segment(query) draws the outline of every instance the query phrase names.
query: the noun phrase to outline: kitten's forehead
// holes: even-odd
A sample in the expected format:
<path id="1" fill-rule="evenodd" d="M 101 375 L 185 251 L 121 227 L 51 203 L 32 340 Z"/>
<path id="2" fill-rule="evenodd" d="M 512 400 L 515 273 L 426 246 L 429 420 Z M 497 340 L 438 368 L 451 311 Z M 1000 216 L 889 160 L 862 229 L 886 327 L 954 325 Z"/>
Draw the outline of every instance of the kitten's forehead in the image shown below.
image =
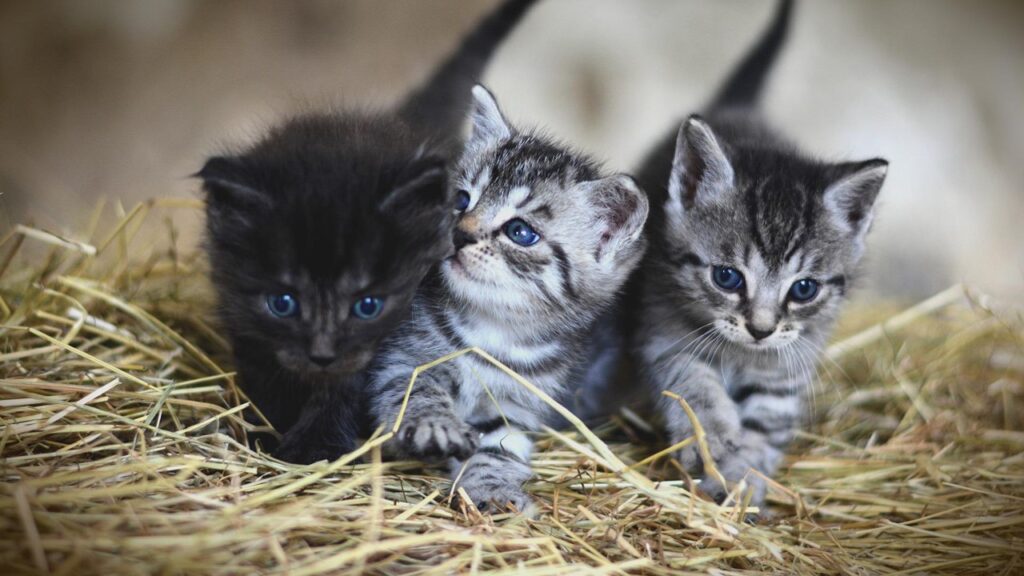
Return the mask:
<path id="1" fill-rule="evenodd" d="M 791 180 L 777 175 L 744 182 L 740 178 L 737 188 L 723 203 L 705 208 L 697 208 L 690 213 L 682 235 L 701 252 L 701 256 L 719 264 L 743 264 L 755 258 L 764 265 L 765 271 L 777 275 L 784 276 L 795 268 L 806 270 L 829 265 L 830 261 L 839 261 L 846 250 L 840 236 L 823 216 L 820 192 L 804 182 Z"/>
<path id="2" fill-rule="evenodd" d="M 314 277 L 307 269 L 299 268 L 294 270 L 286 270 L 279 273 L 277 279 L 282 285 L 291 287 L 307 293 L 338 294 L 348 295 L 362 292 L 372 285 L 374 278 L 365 270 L 356 268 L 346 269 L 336 276 L 330 278 Z"/>
<path id="3" fill-rule="evenodd" d="M 513 136 L 487 152 L 467 159 L 463 164 L 463 184 L 472 187 L 493 197 L 492 201 L 515 205 L 523 203 L 531 194 L 535 196 L 546 190 L 565 188 L 576 182 L 598 178 L 597 169 L 593 162 L 586 158 L 535 135 L 526 134 Z M 541 186 L 541 183 L 554 184 L 554 186 Z"/>

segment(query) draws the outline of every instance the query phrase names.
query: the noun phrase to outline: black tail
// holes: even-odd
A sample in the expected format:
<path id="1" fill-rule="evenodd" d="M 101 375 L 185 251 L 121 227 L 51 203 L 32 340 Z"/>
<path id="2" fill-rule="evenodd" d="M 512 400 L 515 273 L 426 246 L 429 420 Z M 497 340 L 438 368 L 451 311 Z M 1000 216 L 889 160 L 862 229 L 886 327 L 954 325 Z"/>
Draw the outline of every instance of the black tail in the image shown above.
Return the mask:
<path id="1" fill-rule="evenodd" d="M 410 122 L 444 138 L 458 137 L 469 108 L 472 86 L 478 82 L 491 58 L 501 43 L 537 0 L 506 0 L 485 18 L 463 39 L 461 44 L 432 74 L 425 83 L 406 98 L 399 108 L 398 113 Z"/>
<path id="2" fill-rule="evenodd" d="M 755 45 L 751 48 L 718 91 L 711 103 L 710 109 L 717 109 L 735 107 L 753 107 L 757 104 L 767 77 L 786 39 L 794 3 L 794 0 L 779 0 L 772 22 Z"/>

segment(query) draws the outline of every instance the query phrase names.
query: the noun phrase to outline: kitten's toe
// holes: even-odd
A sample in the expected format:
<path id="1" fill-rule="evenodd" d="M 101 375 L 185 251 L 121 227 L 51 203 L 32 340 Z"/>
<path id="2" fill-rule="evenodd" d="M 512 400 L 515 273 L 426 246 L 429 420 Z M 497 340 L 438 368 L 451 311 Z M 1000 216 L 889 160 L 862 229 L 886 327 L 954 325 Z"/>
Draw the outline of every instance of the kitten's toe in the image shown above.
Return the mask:
<path id="1" fill-rule="evenodd" d="M 697 446 L 688 446 L 675 453 L 675 458 L 683 469 L 692 473 L 698 473 L 702 468 L 702 460 Z"/>
<path id="2" fill-rule="evenodd" d="M 473 485 L 459 484 L 464 489 L 475 507 L 482 512 L 486 512 L 494 514 L 507 512 L 532 513 L 535 508 L 533 500 L 519 485 L 512 485 L 512 483 L 499 483 L 491 485 Z"/>
<path id="3" fill-rule="evenodd" d="M 476 435 L 472 429 L 453 415 L 441 415 L 422 418 L 403 427 L 400 437 L 405 451 L 409 456 L 434 460 L 444 459 L 452 457 L 464 458 L 472 453 L 476 445 Z"/>
<path id="4" fill-rule="evenodd" d="M 719 466 L 719 470 L 730 486 L 724 488 L 720 482 L 706 475 L 702 478 L 699 488 L 716 502 L 722 504 L 741 480 L 745 483 L 745 492 L 736 494 L 735 503 L 741 502 L 746 496 L 746 492 L 750 493 L 750 506 L 759 506 L 763 504 L 767 488 L 765 480 L 758 474 L 752 470 L 750 464 L 739 460 L 722 462 Z"/>
<path id="5" fill-rule="evenodd" d="M 472 456 L 456 474 L 458 484 L 452 488 L 457 492 L 462 489 L 478 509 L 495 513 L 507 512 L 513 509 L 521 513 L 532 513 L 534 507 L 532 498 L 523 490 L 523 486 L 529 479 L 532 474 L 529 465 L 508 453 L 478 452 Z"/>

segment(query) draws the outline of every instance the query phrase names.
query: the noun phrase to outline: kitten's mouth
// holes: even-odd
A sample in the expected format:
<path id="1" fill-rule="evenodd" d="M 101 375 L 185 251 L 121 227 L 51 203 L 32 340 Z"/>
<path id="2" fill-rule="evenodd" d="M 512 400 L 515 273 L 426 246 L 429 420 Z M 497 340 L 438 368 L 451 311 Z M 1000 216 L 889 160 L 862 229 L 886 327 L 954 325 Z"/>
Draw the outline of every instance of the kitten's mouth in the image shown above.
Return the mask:
<path id="1" fill-rule="evenodd" d="M 477 279 L 462 261 L 458 252 L 443 261 L 448 265 L 449 271 L 456 272 L 462 277 L 473 281 L 477 281 Z"/>

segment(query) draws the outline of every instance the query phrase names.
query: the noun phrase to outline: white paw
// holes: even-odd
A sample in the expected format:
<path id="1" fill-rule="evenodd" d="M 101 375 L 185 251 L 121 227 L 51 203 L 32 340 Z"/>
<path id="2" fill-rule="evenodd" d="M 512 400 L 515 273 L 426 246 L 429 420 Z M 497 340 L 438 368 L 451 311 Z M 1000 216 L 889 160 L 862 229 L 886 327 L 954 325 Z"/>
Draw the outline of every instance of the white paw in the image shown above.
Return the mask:
<path id="1" fill-rule="evenodd" d="M 497 513 L 515 510 L 521 513 L 531 514 L 534 509 L 533 500 L 523 489 L 523 484 L 532 476 L 529 466 L 513 456 L 507 455 L 496 455 L 488 453 L 476 453 L 463 467 L 457 484 L 453 489 L 457 492 L 461 488 L 479 510 Z"/>
<path id="2" fill-rule="evenodd" d="M 402 426 L 399 432 L 399 437 L 403 451 L 411 457 L 426 459 L 464 458 L 472 454 L 476 447 L 479 434 L 453 414 L 444 413 L 435 415 L 428 415 L 407 420 Z"/>
<path id="3" fill-rule="evenodd" d="M 524 491 L 520 485 L 502 481 L 489 484 L 462 483 L 456 488 L 462 488 L 473 503 L 479 510 L 494 513 L 499 513 L 515 511 L 529 514 L 534 508 L 532 498 Z"/>
<path id="4" fill-rule="evenodd" d="M 750 505 L 759 506 L 763 503 L 766 492 L 767 484 L 762 474 L 773 474 L 781 453 L 758 437 L 747 435 L 732 437 L 723 434 L 716 437 L 710 437 L 706 439 L 709 451 L 721 476 L 726 480 L 727 486 L 723 486 L 719 481 L 708 473 L 698 449 L 694 444 L 676 453 L 681 465 L 701 478 L 700 489 L 717 502 L 722 503 L 740 481 L 745 481 L 747 489 L 751 494 Z M 737 500 L 746 496 L 737 494 Z"/>

